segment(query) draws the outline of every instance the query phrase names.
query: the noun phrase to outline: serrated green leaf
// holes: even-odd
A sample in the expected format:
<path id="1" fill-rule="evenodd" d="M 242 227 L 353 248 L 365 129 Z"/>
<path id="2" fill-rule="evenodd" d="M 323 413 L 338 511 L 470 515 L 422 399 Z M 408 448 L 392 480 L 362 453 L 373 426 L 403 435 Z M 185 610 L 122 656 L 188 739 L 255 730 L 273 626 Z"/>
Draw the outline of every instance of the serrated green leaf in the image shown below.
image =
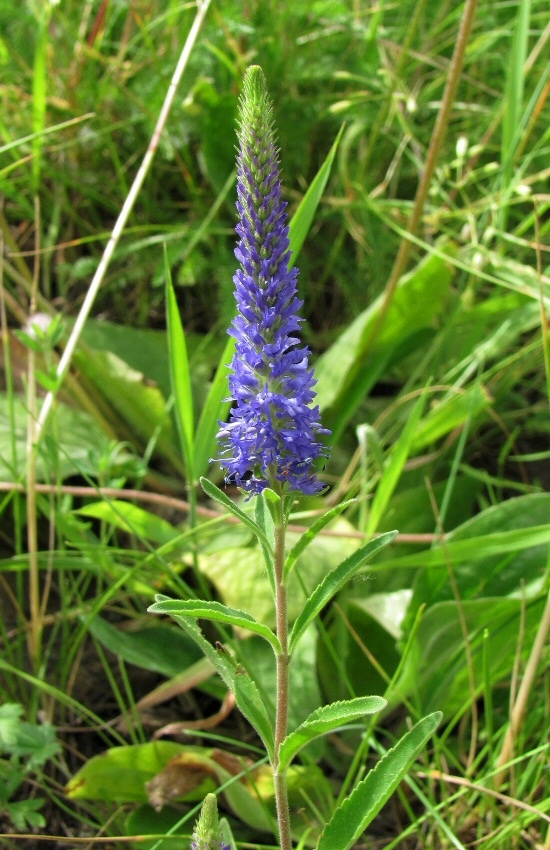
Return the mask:
<path id="1" fill-rule="evenodd" d="M 349 850 L 361 835 L 400 783 L 423 748 L 439 724 L 442 716 L 441 712 L 436 712 L 424 718 L 402 737 L 393 748 L 388 751 L 336 810 L 321 835 L 316 850 Z"/>
<path id="2" fill-rule="evenodd" d="M 315 589 L 295 622 L 290 636 L 289 651 L 291 652 L 303 632 L 328 602 L 367 561 L 384 548 L 396 537 L 398 531 L 392 531 L 378 537 L 356 551 L 331 572 L 325 578 Z"/>
<path id="3" fill-rule="evenodd" d="M 341 503 L 330 510 L 316 520 L 300 537 L 297 543 L 293 546 L 286 559 L 284 569 L 285 578 L 287 577 L 296 562 L 300 556 L 307 547 L 327 524 L 349 506 L 355 502 L 354 498 Z"/>
<path id="4" fill-rule="evenodd" d="M 17 703 L 6 703 L 0 706 L 0 753 L 7 752 L 13 752 L 16 745 L 23 714 L 23 707 Z"/>
<path id="5" fill-rule="evenodd" d="M 276 653 L 282 653 L 282 648 L 278 639 L 271 629 L 258 621 L 246 612 L 226 606 L 216 601 L 188 600 L 163 600 L 152 604 L 148 609 L 149 613 L 166 614 L 174 616 L 190 617 L 194 619 L 208 619 L 248 630 L 259 635 L 269 642 Z"/>
<path id="6" fill-rule="evenodd" d="M 317 737 L 328 734 L 343 725 L 383 709 L 388 702 L 381 697 L 375 696 L 359 697 L 351 700 L 334 703 L 318 708 L 312 714 L 282 741 L 279 751 L 279 770 L 285 770 L 299 751 Z"/>
<path id="7" fill-rule="evenodd" d="M 8 801 L 5 810 L 15 829 L 20 832 L 24 832 L 33 827 L 40 828 L 46 826 L 46 819 L 38 810 L 43 806 L 45 801 L 42 799 L 29 799 L 18 801 Z"/>
<path id="8" fill-rule="evenodd" d="M 273 760 L 274 748 L 274 740 L 273 731 L 268 712 L 257 687 L 243 667 L 227 652 L 223 646 L 216 648 L 206 639 L 195 621 L 185 616 L 172 615 L 181 627 L 195 642 L 204 654 L 211 662 L 226 685 L 234 694 L 238 708 L 256 730 L 262 739 L 270 759 Z M 163 601 L 167 597 L 157 596 L 157 601 Z"/>

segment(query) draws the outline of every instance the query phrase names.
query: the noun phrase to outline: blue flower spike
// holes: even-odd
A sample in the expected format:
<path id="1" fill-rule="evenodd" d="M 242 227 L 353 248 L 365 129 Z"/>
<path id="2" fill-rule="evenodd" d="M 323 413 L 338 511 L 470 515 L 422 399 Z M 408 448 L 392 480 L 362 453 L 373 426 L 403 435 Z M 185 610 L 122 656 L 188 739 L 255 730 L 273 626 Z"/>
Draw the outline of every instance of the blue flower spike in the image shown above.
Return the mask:
<path id="1" fill-rule="evenodd" d="M 269 487 L 283 493 L 293 492 L 311 495 L 320 492 L 324 486 L 316 476 L 316 462 L 329 454 L 318 438 L 331 433 L 321 426 L 318 406 L 313 406 L 315 378 L 308 366 L 309 348 L 301 346 L 297 336 L 302 320 L 298 314 L 303 302 L 297 298 L 297 268 L 289 269 L 290 255 L 286 203 L 282 199 L 279 158 L 271 102 L 261 67 L 251 65 L 246 72 L 239 106 L 237 208 L 239 219 L 236 229 L 239 239 L 235 252 L 240 267 L 234 276 L 235 292 L 238 313 L 229 331 L 237 340 L 229 381 L 233 405 L 228 423 L 219 430 L 220 461 L 225 473 L 225 480 L 236 484 L 252 496 Z"/>

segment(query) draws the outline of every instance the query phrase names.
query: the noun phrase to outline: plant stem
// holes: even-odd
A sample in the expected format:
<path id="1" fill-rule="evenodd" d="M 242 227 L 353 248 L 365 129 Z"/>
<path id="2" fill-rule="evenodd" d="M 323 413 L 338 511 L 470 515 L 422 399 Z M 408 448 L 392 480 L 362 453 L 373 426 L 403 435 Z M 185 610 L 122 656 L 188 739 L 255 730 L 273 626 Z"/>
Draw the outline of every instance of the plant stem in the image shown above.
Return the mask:
<path id="1" fill-rule="evenodd" d="M 289 684 L 288 624 L 287 589 L 284 579 L 285 541 L 285 519 L 282 499 L 280 500 L 278 521 L 275 525 L 275 585 L 276 631 L 282 649 L 276 660 L 276 713 L 273 772 L 280 845 L 281 850 L 292 850 L 286 769 L 279 772 L 279 747 L 287 735 L 288 719 Z"/>
<path id="2" fill-rule="evenodd" d="M 35 351 L 29 347 L 27 363 L 27 406 L 29 411 L 27 426 L 27 462 L 26 481 L 27 505 L 27 541 L 29 564 L 29 612 L 28 639 L 29 653 L 34 672 L 38 673 L 40 665 L 42 632 L 40 594 L 40 581 L 38 561 L 38 545 L 36 483 L 36 455 L 32 450 L 35 441 L 37 410 L 37 399 L 35 365 Z M 38 290 L 40 271 L 40 210 L 38 198 L 35 196 L 35 211 L 36 233 L 35 243 L 36 255 L 31 293 L 29 303 L 29 318 L 33 316 L 36 309 L 36 294 Z"/>
<path id="3" fill-rule="evenodd" d="M 453 55 L 450 64 L 445 88 L 442 99 L 441 106 L 431 138 L 423 173 L 418 186 L 413 207 L 407 228 L 408 234 L 415 236 L 420 224 L 440 150 L 445 138 L 462 71 L 467 45 L 475 14 L 477 0 L 466 0 Z M 384 292 L 384 298 L 377 318 L 362 348 L 362 357 L 367 356 L 380 332 L 396 291 L 399 280 L 405 271 L 413 242 L 407 238 L 402 240 Z"/>

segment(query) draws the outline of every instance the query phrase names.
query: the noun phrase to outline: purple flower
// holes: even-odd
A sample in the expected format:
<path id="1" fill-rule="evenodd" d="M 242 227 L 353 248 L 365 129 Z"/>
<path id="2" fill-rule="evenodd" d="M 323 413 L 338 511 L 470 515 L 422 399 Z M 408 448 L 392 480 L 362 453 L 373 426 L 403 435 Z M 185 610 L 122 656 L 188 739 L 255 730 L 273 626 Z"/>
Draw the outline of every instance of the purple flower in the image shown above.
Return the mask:
<path id="1" fill-rule="evenodd" d="M 309 349 L 301 346 L 296 334 L 302 321 L 297 314 L 303 303 L 297 297 L 297 268 L 289 269 L 290 258 L 286 204 L 281 198 L 281 183 L 271 104 L 262 70 L 256 65 L 246 71 L 240 105 L 237 205 L 239 220 L 236 229 L 239 239 L 235 254 L 241 266 L 234 277 L 238 313 L 229 331 L 237 340 L 229 383 L 233 405 L 228 423 L 222 425 L 218 435 L 222 465 L 227 482 L 233 482 L 252 494 L 261 493 L 266 487 L 283 486 L 289 491 L 315 494 L 324 487 L 316 476 L 316 461 L 329 453 L 317 439 L 319 435 L 331 433 L 321 427 L 318 406 L 312 407 L 314 378 L 308 366 Z"/>
<path id="2" fill-rule="evenodd" d="M 226 844 L 222 838 L 221 842 L 216 840 L 213 843 L 207 840 L 206 843 L 203 840 L 198 843 L 194 840 L 192 840 L 191 845 L 191 850 L 231 850 L 230 845 Z"/>

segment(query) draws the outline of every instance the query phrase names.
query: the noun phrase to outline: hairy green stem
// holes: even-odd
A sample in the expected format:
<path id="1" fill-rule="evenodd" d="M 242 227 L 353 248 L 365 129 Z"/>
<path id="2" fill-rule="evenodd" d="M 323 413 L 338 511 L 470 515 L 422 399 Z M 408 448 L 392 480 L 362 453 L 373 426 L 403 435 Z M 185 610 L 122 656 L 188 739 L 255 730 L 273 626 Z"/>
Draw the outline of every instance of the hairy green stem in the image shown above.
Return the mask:
<path id="1" fill-rule="evenodd" d="M 281 498 L 278 521 L 275 526 L 275 586 L 276 630 L 282 651 L 277 655 L 276 666 L 276 713 L 273 772 L 280 845 L 281 850 L 292 850 L 286 769 L 279 772 L 279 747 L 287 735 L 288 721 L 289 683 L 288 623 L 287 589 L 284 578 L 285 546 L 285 521 L 282 498 Z"/>

